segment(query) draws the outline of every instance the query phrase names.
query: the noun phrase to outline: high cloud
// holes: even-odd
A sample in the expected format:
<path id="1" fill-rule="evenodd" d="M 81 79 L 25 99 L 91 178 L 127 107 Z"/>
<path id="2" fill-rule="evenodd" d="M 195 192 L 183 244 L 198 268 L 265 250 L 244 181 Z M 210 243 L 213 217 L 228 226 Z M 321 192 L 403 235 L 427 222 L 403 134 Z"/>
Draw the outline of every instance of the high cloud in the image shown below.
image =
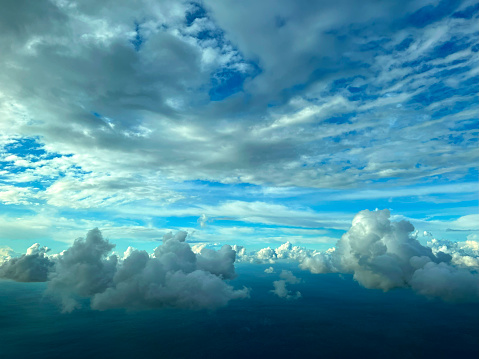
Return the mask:
<path id="1" fill-rule="evenodd" d="M 130 247 L 122 258 L 110 253 L 115 245 L 104 239 L 98 228 L 88 232 L 86 238 L 78 238 L 70 248 L 57 255 L 46 256 L 47 249 L 36 244 L 29 249 L 26 254 L 16 258 L 8 258 L 0 265 L 0 277 L 26 282 L 37 281 L 48 281 L 47 293 L 60 298 L 63 305 L 63 310 L 69 312 L 80 306 L 86 299 L 90 299 L 91 308 L 101 310 L 112 308 L 134 308 L 141 309 L 161 307 L 200 308 L 214 308 L 226 305 L 230 300 L 249 297 L 249 289 L 236 290 L 223 280 L 236 277 L 234 266 L 235 253 L 230 246 L 225 245 L 219 251 L 203 248 L 197 255 L 192 251 L 189 244 L 185 242 L 187 233 L 180 231 L 174 235 L 170 233 L 164 236 L 163 244 L 157 247 L 152 255 Z"/>

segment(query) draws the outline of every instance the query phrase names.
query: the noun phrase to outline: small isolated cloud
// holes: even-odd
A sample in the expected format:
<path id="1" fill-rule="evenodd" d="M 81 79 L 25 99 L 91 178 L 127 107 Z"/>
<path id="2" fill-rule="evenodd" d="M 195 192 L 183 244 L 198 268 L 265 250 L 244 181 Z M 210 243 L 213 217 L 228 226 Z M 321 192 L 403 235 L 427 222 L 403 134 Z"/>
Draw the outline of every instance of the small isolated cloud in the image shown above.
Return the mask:
<path id="1" fill-rule="evenodd" d="M 206 224 L 208 220 L 208 217 L 204 214 L 202 214 L 197 221 L 201 228 L 207 227 L 206 226 Z"/>
<path id="2" fill-rule="evenodd" d="M 271 267 L 266 268 L 264 271 L 265 273 L 270 274 L 274 273 L 274 268 L 270 266 Z"/>
<path id="3" fill-rule="evenodd" d="M 276 295 L 281 298 L 290 299 L 297 299 L 301 298 L 301 294 L 298 290 L 294 293 L 287 289 L 287 284 L 297 284 L 301 282 L 301 279 L 294 276 L 292 272 L 287 270 L 283 270 L 280 274 L 280 280 L 273 282 L 274 290 L 270 291 Z"/>
<path id="4" fill-rule="evenodd" d="M 103 310 L 114 308 L 146 309 L 164 307 L 199 308 L 215 308 L 226 305 L 230 300 L 249 297 L 249 291 L 246 287 L 237 291 L 223 280 L 236 277 L 234 265 L 236 253 L 229 245 L 223 246 L 218 252 L 204 247 L 195 254 L 186 240 L 187 233 L 181 230 L 175 234 L 169 233 L 164 236 L 162 245 L 158 246 L 151 255 L 147 253 L 130 247 L 121 258 L 111 252 L 115 245 L 106 240 L 97 228 L 88 232 L 86 238 L 78 238 L 71 247 L 57 255 L 46 256 L 47 249 L 36 244 L 20 257 L 5 259 L 0 266 L 0 277 L 26 282 L 41 281 L 48 281 L 47 294 L 60 298 L 64 311 L 69 312 L 79 307 L 82 301 L 89 298 L 91 309 Z"/>

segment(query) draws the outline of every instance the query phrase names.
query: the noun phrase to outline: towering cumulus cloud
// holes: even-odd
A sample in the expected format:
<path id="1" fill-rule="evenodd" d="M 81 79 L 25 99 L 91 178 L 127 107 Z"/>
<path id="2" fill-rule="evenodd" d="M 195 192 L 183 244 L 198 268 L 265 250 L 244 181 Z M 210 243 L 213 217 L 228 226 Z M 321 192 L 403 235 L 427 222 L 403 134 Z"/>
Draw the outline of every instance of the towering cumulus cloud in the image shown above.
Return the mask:
<path id="1" fill-rule="evenodd" d="M 115 246 L 103 237 L 98 228 L 88 232 L 86 238 L 78 238 L 70 248 L 57 255 L 46 256 L 47 249 L 34 245 L 22 257 L 5 259 L 0 267 L 0 277 L 21 281 L 48 281 L 48 293 L 61 299 L 64 311 L 71 311 L 80 306 L 80 302 L 90 299 L 90 304 L 93 309 L 103 310 L 111 308 L 145 308 L 168 307 L 195 308 L 213 308 L 226 305 L 229 300 L 248 297 L 249 293 L 248 289 L 235 290 L 223 280 L 236 277 L 234 266 L 235 253 L 228 244 L 218 251 L 204 248 L 196 255 L 185 241 L 187 233 L 181 231 L 175 234 L 167 234 L 163 240 L 163 244 L 157 247 L 151 256 L 145 251 L 128 248 L 123 259 L 109 253 Z"/>
<path id="2" fill-rule="evenodd" d="M 146 252 L 132 249 L 128 250 L 122 265 L 113 278 L 113 284 L 103 292 L 95 295 L 92 300 L 92 307 L 96 309 L 104 309 L 120 307 L 149 308 L 169 306 L 176 307 L 199 308 L 212 308 L 226 305 L 229 300 L 248 297 L 248 289 L 235 290 L 224 282 L 222 278 L 233 278 L 235 274 L 234 270 L 235 252 L 227 245 L 217 252 L 204 248 L 197 256 L 185 241 L 186 232 L 178 232 L 175 236 L 169 235 L 165 236 L 163 245 L 156 248 L 154 256 L 150 257 Z"/>
<path id="3" fill-rule="evenodd" d="M 114 248 L 114 245 L 105 240 L 98 229 L 94 229 L 89 231 L 85 239 L 81 238 L 76 239 L 73 245 L 57 257 L 55 268 L 50 275 L 50 279 L 48 287 L 50 292 L 61 296 L 65 311 L 70 311 L 78 305 L 75 297 L 88 297 L 104 291 L 112 284 L 113 277 L 117 269 L 117 256 L 113 255 L 107 258 L 108 253 Z"/>
<path id="4" fill-rule="evenodd" d="M 430 296 L 438 296 L 450 301 L 479 301 L 479 276 L 477 271 L 459 267 L 451 262 L 452 256 L 439 250 L 434 251 L 430 248 L 422 245 L 412 234 L 414 227 L 407 221 L 391 222 L 389 210 L 373 211 L 364 210 L 358 213 L 353 220 L 352 226 L 337 243 L 335 249 L 305 258 L 300 264 L 301 269 L 307 269 L 314 273 L 324 273 L 333 272 L 352 273 L 359 283 L 368 288 L 377 288 L 385 290 L 400 287 L 411 287 L 419 293 Z"/>

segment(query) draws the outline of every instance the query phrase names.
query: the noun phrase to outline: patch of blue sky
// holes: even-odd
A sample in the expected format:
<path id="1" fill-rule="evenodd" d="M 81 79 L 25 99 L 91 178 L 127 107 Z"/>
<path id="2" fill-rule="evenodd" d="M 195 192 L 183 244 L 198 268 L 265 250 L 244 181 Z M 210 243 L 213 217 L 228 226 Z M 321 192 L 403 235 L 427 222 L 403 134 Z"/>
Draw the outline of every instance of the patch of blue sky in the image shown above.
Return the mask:
<path id="1" fill-rule="evenodd" d="M 477 16 L 479 12 L 479 3 L 477 3 L 477 4 L 469 6 L 463 10 L 458 11 L 454 12 L 451 16 L 454 18 L 470 19 L 475 16 L 477 17 Z"/>
<path id="2" fill-rule="evenodd" d="M 358 49 L 361 53 L 362 52 L 372 51 L 376 53 L 389 53 L 390 51 L 385 45 L 391 41 L 391 39 L 387 38 L 380 38 L 382 39 L 370 41 L 366 43 L 359 45 Z"/>
<path id="3" fill-rule="evenodd" d="M 475 130 L 479 129 L 479 119 L 477 118 L 471 118 L 471 119 L 460 121 L 456 121 L 458 122 L 454 123 L 454 127 L 449 128 L 450 131 L 468 131 Z"/>
<path id="4" fill-rule="evenodd" d="M 191 6 L 190 10 L 186 12 L 185 17 L 186 24 L 187 26 L 191 26 L 196 19 L 199 19 L 207 17 L 207 13 L 205 9 L 200 3 L 196 2 L 191 2 L 190 4 Z"/>
<path id="5" fill-rule="evenodd" d="M 8 216 L 12 218 L 28 216 L 35 215 L 36 213 L 35 208 L 31 206 L 19 205 L 14 205 L 6 204 L 0 201 L 0 213 L 7 214 L 8 214 Z"/>
<path id="6" fill-rule="evenodd" d="M 450 55 L 467 49 L 473 45 L 477 41 L 467 41 L 470 39 L 464 38 L 453 38 L 450 40 L 439 45 L 431 50 L 429 53 L 432 58 L 444 58 Z"/>
<path id="7" fill-rule="evenodd" d="M 244 83 L 246 79 L 255 77 L 263 71 L 256 62 L 249 60 L 245 60 L 239 50 L 225 38 L 225 34 L 221 28 L 216 27 L 200 31 L 195 36 L 200 43 L 204 40 L 214 40 L 218 47 L 223 48 L 226 44 L 229 48 L 228 51 L 232 51 L 238 53 L 242 59 L 238 62 L 225 64 L 223 67 L 219 68 L 211 74 L 210 81 L 209 97 L 211 101 L 220 101 L 234 94 L 242 92 Z M 185 19 L 187 27 L 193 25 L 196 19 L 200 19 L 207 18 L 211 21 L 213 21 L 208 15 L 207 11 L 198 3 L 192 3 L 191 10 L 186 13 Z M 237 65 L 246 65 L 240 70 Z"/>
<path id="8" fill-rule="evenodd" d="M 472 76 L 464 80 L 459 83 L 459 89 L 462 89 L 462 94 L 470 94 L 475 96 L 476 102 L 477 100 L 477 96 L 479 85 L 479 81 L 478 83 L 479 77 L 477 76 Z"/>
<path id="9" fill-rule="evenodd" d="M 135 22 L 135 35 L 130 41 L 134 48 L 136 52 L 140 51 L 142 45 L 144 41 L 144 38 L 141 33 L 141 24 L 137 22 Z"/>
<path id="10" fill-rule="evenodd" d="M 444 0 L 435 5 L 427 5 L 421 8 L 413 13 L 398 21 L 398 25 L 401 27 L 408 26 L 412 26 L 418 28 L 423 28 L 433 23 L 441 20 L 451 15 L 461 5 L 461 1 L 457 0 Z"/>
<path id="11" fill-rule="evenodd" d="M 431 118 L 434 119 L 438 119 L 444 117 L 444 116 L 453 114 L 461 112 L 469 108 L 474 106 L 475 107 L 476 105 L 470 101 L 456 101 L 451 105 L 450 105 L 442 107 L 435 111 L 431 113 Z"/>
<path id="12" fill-rule="evenodd" d="M 407 37 L 407 38 L 403 40 L 400 44 L 396 45 L 394 48 L 395 51 L 402 51 L 407 50 L 414 41 L 413 37 Z"/>
<path id="13" fill-rule="evenodd" d="M 232 69 L 225 68 L 220 70 L 211 77 L 211 88 L 209 91 L 210 101 L 220 101 L 238 92 L 242 91 L 244 81 L 248 75 Z"/>
<path id="14" fill-rule="evenodd" d="M 158 218 L 158 224 L 167 228 L 179 229 L 187 227 L 200 227 L 198 220 L 199 216 L 190 216 L 184 215 L 186 216 L 169 216 Z M 155 223 L 155 220 L 152 220 L 152 223 Z"/>
<path id="15" fill-rule="evenodd" d="M 23 137 L 25 138 L 20 138 L 4 146 L 4 151 L 12 155 L 16 155 L 20 157 L 28 156 L 33 161 L 48 155 L 52 158 L 56 157 L 60 157 L 60 155 L 52 154 L 51 153 L 47 154 L 40 142 L 38 138 L 28 137 Z"/>
<path id="16" fill-rule="evenodd" d="M 232 66 L 221 68 L 211 75 L 209 95 L 211 101 L 220 101 L 232 95 L 243 91 L 244 82 L 248 79 L 253 79 L 262 72 L 261 68 L 253 61 L 243 61 L 247 66 L 247 71 L 241 71 Z"/>
<path id="17" fill-rule="evenodd" d="M 332 124 L 341 125 L 345 123 L 352 123 L 351 119 L 355 117 L 356 116 L 356 112 L 352 112 L 348 113 L 342 114 L 338 116 L 334 116 L 327 119 L 323 121 L 323 123 Z"/>

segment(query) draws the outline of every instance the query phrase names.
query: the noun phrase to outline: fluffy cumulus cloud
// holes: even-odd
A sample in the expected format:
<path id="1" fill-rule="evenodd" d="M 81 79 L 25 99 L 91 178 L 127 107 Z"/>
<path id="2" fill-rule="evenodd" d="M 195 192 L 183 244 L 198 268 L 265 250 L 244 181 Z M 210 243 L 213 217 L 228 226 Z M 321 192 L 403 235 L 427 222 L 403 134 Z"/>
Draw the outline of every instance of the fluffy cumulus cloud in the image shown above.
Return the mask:
<path id="1" fill-rule="evenodd" d="M 106 290 L 112 283 L 113 277 L 116 271 L 118 259 L 115 255 L 108 256 L 108 254 L 114 247 L 114 245 L 105 240 L 98 229 L 90 230 L 85 239 L 81 238 L 76 239 L 71 247 L 59 255 L 56 262 L 55 268 L 50 275 L 48 287 L 49 292 L 60 295 L 62 300 L 65 311 L 72 311 L 78 304 L 76 297 L 89 297 Z"/>
<path id="2" fill-rule="evenodd" d="M 265 273 L 270 274 L 274 273 L 274 268 L 271 266 L 267 268 L 264 270 Z"/>
<path id="3" fill-rule="evenodd" d="M 27 253 L 17 257 L 10 257 L 10 251 L 5 251 L 4 258 L 0 263 L 0 278 L 10 279 L 21 282 L 43 282 L 47 280 L 48 274 L 53 267 L 53 263 L 47 255 L 48 249 L 47 247 L 42 247 L 37 243 L 28 248 Z"/>
<path id="4" fill-rule="evenodd" d="M 371 211 L 366 210 L 358 213 L 355 217 L 349 231 L 342 236 L 333 250 L 311 256 L 300 262 L 300 268 L 309 270 L 314 273 L 326 273 L 330 272 L 351 273 L 360 284 L 368 288 L 378 288 L 384 290 L 401 287 L 411 287 L 419 293 L 430 296 L 439 296 L 446 300 L 471 301 L 479 301 L 479 277 L 476 267 L 463 268 L 472 260 L 457 259 L 461 254 L 457 251 L 447 250 L 456 255 L 456 259 L 450 254 L 444 252 L 439 248 L 432 249 L 427 246 L 423 246 L 413 235 L 414 228 L 408 221 L 391 222 L 389 210 Z"/>
<path id="5" fill-rule="evenodd" d="M 170 233 L 164 236 L 163 242 L 152 254 L 129 247 L 123 258 L 110 254 L 115 245 L 104 239 L 98 228 L 88 232 L 86 237 L 76 239 L 71 247 L 57 255 L 46 255 L 47 249 L 36 244 L 29 249 L 26 254 L 19 257 L 7 257 L 0 266 L 0 277 L 24 282 L 41 281 L 48 281 L 47 293 L 61 299 L 64 311 L 70 311 L 82 305 L 85 300 L 90 299 L 91 308 L 101 310 L 112 308 L 136 308 L 140 309 L 164 307 L 199 308 L 214 308 L 226 305 L 230 300 L 249 297 L 249 290 L 245 288 L 236 290 L 224 281 L 236 277 L 234 266 L 236 252 L 229 246 L 225 246 L 218 251 L 204 248 L 197 255 L 193 252 L 189 244 L 185 242 L 187 232 L 179 231 L 174 235 Z"/>
<path id="6" fill-rule="evenodd" d="M 275 281 L 273 282 L 274 290 L 271 291 L 276 295 L 281 298 L 290 299 L 297 299 L 301 298 L 301 294 L 298 290 L 294 293 L 287 289 L 287 284 L 297 284 L 301 282 L 301 279 L 296 277 L 291 271 L 286 270 L 282 270 L 280 274 L 280 280 Z"/>
<path id="7" fill-rule="evenodd" d="M 235 252 L 227 245 L 216 251 L 204 247 L 198 255 L 193 252 L 189 244 L 185 242 L 186 232 L 178 232 L 175 236 L 169 235 L 165 236 L 163 244 L 155 249 L 154 255 L 150 257 L 147 252 L 132 249 L 128 250 L 122 265 L 114 276 L 112 285 L 104 291 L 95 295 L 92 300 L 92 307 L 96 309 L 120 308 L 124 307 L 141 308 L 151 308 L 167 306 L 193 308 L 212 308 L 226 305 L 230 299 L 244 298 L 248 296 L 248 289 L 235 290 L 222 280 L 236 277 L 233 264 L 235 260 Z"/>
<path id="8" fill-rule="evenodd" d="M 268 247 L 249 252 L 242 246 L 234 246 L 239 261 L 260 264 L 271 264 L 283 261 L 299 262 L 299 267 L 312 273 L 350 273 L 361 285 L 386 291 L 394 288 L 409 287 L 423 295 L 442 298 L 449 301 L 479 301 L 479 245 L 473 234 L 468 236 L 472 239 L 462 242 L 455 242 L 431 238 L 424 246 L 417 240 L 417 233 L 411 223 L 405 220 L 395 222 L 391 220 L 389 210 L 378 210 L 374 211 L 364 210 L 356 215 L 349 230 L 344 234 L 334 247 L 324 251 L 313 250 L 292 245 L 289 241 L 276 248 Z M 291 294 L 286 287 L 288 280 L 282 272 L 283 279 L 275 282 L 275 293 L 283 298 Z M 273 266 L 265 269 L 265 273 L 274 273 Z M 432 234 L 427 232 L 425 236 L 432 237 Z"/>
<path id="9" fill-rule="evenodd" d="M 237 253 L 238 261 L 242 262 L 257 263 L 274 263 L 279 260 L 283 260 L 302 261 L 311 256 L 319 252 L 298 246 L 294 246 L 289 242 L 287 242 L 276 248 L 272 248 L 268 247 L 255 251 L 248 252 L 243 246 L 234 245 L 233 248 Z"/>
<path id="10" fill-rule="evenodd" d="M 446 253 L 452 256 L 451 262 L 455 265 L 460 267 L 471 268 L 479 269 L 479 242 L 476 240 L 469 240 L 462 242 L 454 242 L 446 240 L 440 240 L 433 238 L 426 243 L 432 250 L 436 254 L 440 252 Z"/>

